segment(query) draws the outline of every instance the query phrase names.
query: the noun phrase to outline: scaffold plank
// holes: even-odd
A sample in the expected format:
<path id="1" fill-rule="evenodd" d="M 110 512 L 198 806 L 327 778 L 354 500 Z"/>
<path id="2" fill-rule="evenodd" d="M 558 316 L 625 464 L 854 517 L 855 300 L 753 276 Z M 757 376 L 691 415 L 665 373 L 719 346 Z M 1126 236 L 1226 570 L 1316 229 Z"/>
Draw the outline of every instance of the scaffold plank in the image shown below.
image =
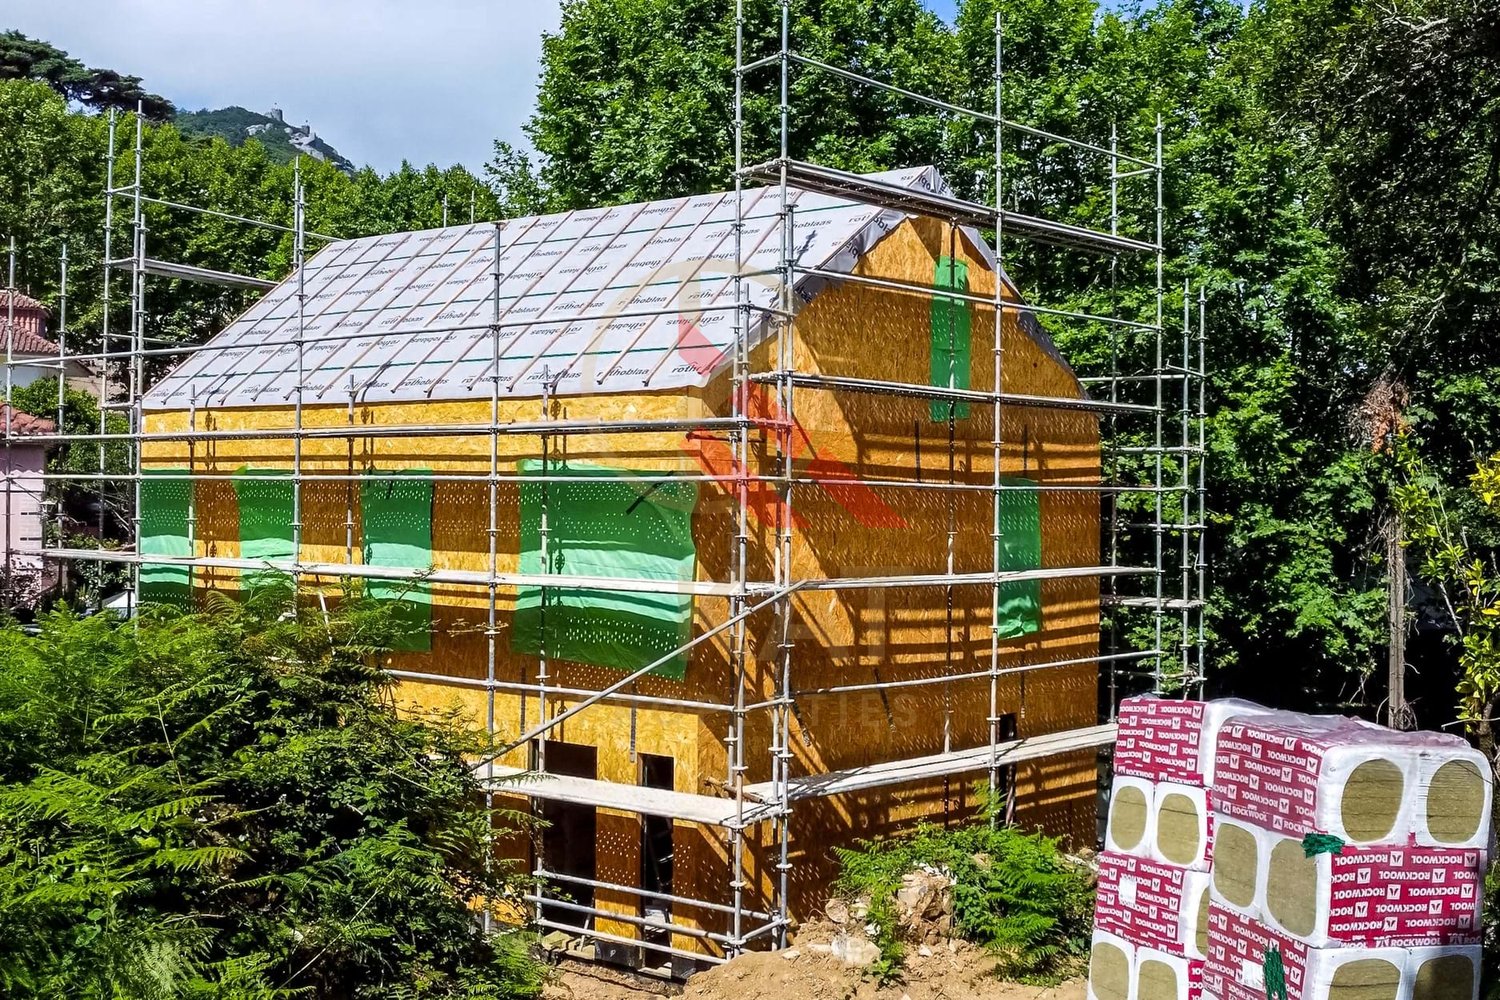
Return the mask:
<path id="1" fill-rule="evenodd" d="M 746 808 L 737 818 L 734 799 L 688 793 L 592 779 L 536 773 L 519 768 L 498 766 L 482 775 L 494 792 L 678 819 L 713 826 L 756 823 L 774 816 L 778 809 L 778 789 L 773 781 L 745 785 Z M 868 790 L 920 780 L 987 769 L 993 760 L 989 746 L 983 746 L 966 750 L 889 762 L 791 779 L 786 789 L 789 802 Z M 1110 745 L 1115 739 L 1116 725 L 1107 724 L 1008 741 L 997 746 L 993 759 L 1000 767 Z"/>
<path id="2" fill-rule="evenodd" d="M 993 757 L 988 746 L 877 764 L 790 779 L 786 797 L 791 801 L 858 792 L 932 778 L 988 769 L 992 760 L 1001 767 L 1066 753 L 1099 748 L 1113 743 L 1117 727 L 1113 723 L 1088 728 L 1064 731 L 999 743 Z M 745 786 L 745 797 L 769 804 L 777 798 L 778 789 L 770 781 Z"/>
<path id="3" fill-rule="evenodd" d="M 732 799 L 593 779 L 540 773 L 518 768 L 495 766 L 492 779 L 482 768 L 480 775 L 492 791 L 538 799 L 564 802 L 637 814 L 658 816 L 713 826 L 733 826 L 737 822 L 752 823 L 767 819 L 775 814 L 774 805 L 764 803 L 748 803 L 742 817 L 736 818 L 736 802 Z"/>

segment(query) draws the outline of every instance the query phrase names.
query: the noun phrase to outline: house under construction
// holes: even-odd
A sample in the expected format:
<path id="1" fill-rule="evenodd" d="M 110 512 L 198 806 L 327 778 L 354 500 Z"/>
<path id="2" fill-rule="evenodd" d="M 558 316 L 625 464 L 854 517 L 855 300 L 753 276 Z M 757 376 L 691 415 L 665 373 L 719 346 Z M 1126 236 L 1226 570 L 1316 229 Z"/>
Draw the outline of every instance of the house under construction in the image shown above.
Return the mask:
<path id="1" fill-rule="evenodd" d="M 397 608 L 402 638 L 386 663 L 412 710 L 460 705 L 510 749 L 480 766 L 498 803 L 533 807 L 549 824 L 528 853 L 541 882 L 531 902 L 538 926 L 578 934 L 610 960 L 682 968 L 785 942 L 788 925 L 820 907 L 835 869 L 831 848 L 928 822 L 971 820 L 979 786 L 1007 795 L 1009 820 L 1090 844 L 1095 836 L 1099 749 L 1111 742 L 1118 693 L 1202 682 L 1202 315 L 1182 296 L 1181 353 L 1167 349 L 1159 147 L 1142 157 L 1005 121 L 997 112 L 949 110 L 1028 136 L 1098 159 L 1113 205 L 1107 230 L 1068 225 L 958 198 L 931 166 L 861 176 L 797 160 L 789 151 L 763 164 L 738 163 L 734 190 L 669 200 L 338 241 L 309 254 L 298 186 L 294 272 L 205 345 L 148 349 L 143 288 L 149 277 L 261 284 L 150 258 L 141 214 L 143 198 L 138 140 L 134 182 L 109 189 L 134 215 L 133 251 L 113 264 L 130 275 L 131 324 L 93 357 L 105 403 L 131 413 L 137 538 L 133 550 L 45 548 L 47 557 L 132 565 L 135 600 L 189 604 L 204 590 L 243 591 L 271 571 L 312 592 L 352 577 Z M 1119 273 L 1155 275 L 1155 316 L 1092 316 L 1023 299 L 1001 263 L 1007 240 L 1132 261 Z M 1155 342 L 1155 365 L 1076 374 L 1047 331 L 1080 323 Z M 796 54 L 784 24 L 780 53 L 738 61 L 736 115 L 755 72 L 833 72 Z M 1155 208 L 1155 231 L 1124 235 L 1119 204 L 1133 193 Z M 177 363 L 166 378 L 147 386 L 144 359 L 169 353 Z"/>

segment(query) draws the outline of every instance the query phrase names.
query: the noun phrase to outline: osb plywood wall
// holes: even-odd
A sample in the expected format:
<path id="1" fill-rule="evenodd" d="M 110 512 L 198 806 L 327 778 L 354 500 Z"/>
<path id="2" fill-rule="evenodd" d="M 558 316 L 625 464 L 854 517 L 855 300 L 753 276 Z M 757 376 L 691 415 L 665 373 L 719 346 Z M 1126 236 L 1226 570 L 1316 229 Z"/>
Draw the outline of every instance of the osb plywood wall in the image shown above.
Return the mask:
<path id="1" fill-rule="evenodd" d="M 982 671 L 989 667 L 991 587 L 868 589 L 795 596 L 792 686 L 798 690 Z M 952 524 L 954 572 L 990 571 L 992 502 L 988 493 L 808 484 L 794 489 L 793 578 L 944 573 Z M 977 405 L 955 424 L 951 473 L 949 424 L 932 419 L 927 400 L 798 389 L 791 435 L 798 475 L 857 475 L 861 480 L 991 483 L 993 409 Z M 982 745 L 987 740 L 988 679 L 801 699 L 790 732 L 795 775 Z M 930 382 L 930 298 L 846 283 L 820 293 L 800 312 L 793 339 L 798 370 L 924 384 Z M 673 757 L 677 791 L 714 794 L 725 786 L 727 714 L 600 704 L 563 723 L 550 738 L 598 747 L 598 778 L 636 784 L 639 774 L 631 750 Z M 973 814 L 972 776 L 802 804 L 794 824 L 792 913 L 802 917 L 820 905 L 832 870 L 831 845 L 893 831 L 921 817 L 960 822 Z M 372 399 L 356 403 L 353 420 L 369 432 L 353 440 L 305 440 L 302 461 L 307 474 L 410 468 L 483 475 L 489 470 L 490 437 L 381 438 L 380 424 L 488 423 L 489 403 L 388 404 Z M 1051 484 L 1096 482 L 1099 476 L 1097 419 L 1081 412 L 1005 407 L 1002 472 Z M 732 473 L 723 434 L 674 432 L 568 436 L 551 439 L 547 458 L 684 474 Z M 1014 714 L 1023 737 L 1096 722 L 1097 667 L 1083 665 L 1002 676 L 998 710 Z M 466 678 L 486 677 L 486 593 L 482 587 L 435 584 L 432 652 L 392 654 L 393 667 Z M 1084 754 L 1021 767 L 1017 819 L 1086 842 L 1094 833 L 1094 755 Z M 1041 632 L 1002 643 L 1003 667 L 1092 656 L 1098 649 L 1098 581 L 1045 581 Z M 860 273 L 931 285 L 936 261 L 956 248 L 975 294 L 993 295 L 994 273 L 944 224 L 917 221 L 892 232 L 860 265 Z M 488 570 L 488 485 L 479 481 L 434 486 L 432 544 L 437 568 Z M 730 413 L 727 371 L 702 392 L 563 398 L 549 404 L 554 418 L 648 419 Z M 1099 563 L 1099 505 L 1093 492 L 1041 494 L 1044 567 Z M 145 465 L 227 475 L 244 465 L 291 468 L 290 440 L 259 440 L 148 444 Z M 358 484 L 310 483 L 304 487 L 303 559 L 335 563 L 360 559 L 359 538 L 348 548 L 346 523 Z M 1065 368 L 1026 335 L 1008 311 L 1002 324 L 1004 388 L 1010 392 L 1073 397 L 1079 389 Z M 728 901 L 723 832 L 678 824 L 673 890 L 680 895 Z M 633 687 L 639 695 L 728 702 L 733 684 L 726 633 L 694 650 L 683 682 L 647 677 Z M 694 521 L 700 580 L 728 581 L 736 514 L 731 489 L 705 484 Z M 217 558 L 238 556 L 236 509 L 230 484 L 197 483 L 196 552 Z M 600 812 L 597 878 L 628 885 L 639 882 L 639 817 Z M 482 726 L 492 697 L 480 688 L 403 681 L 397 695 L 410 710 L 461 706 Z M 750 620 L 749 702 L 774 693 L 776 617 L 767 611 Z M 770 494 L 751 498 L 749 521 L 752 579 L 770 580 L 778 512 Z M 199 411 L 194 419 L 200 430 L 292 427 L 292 411 L 280 409 Z M 500 589 L 497 679 L 534 683 L 536 657 L 511 654 L 507 631 L 515 593 Z M 976 305 L 973 315 L 971 388 L 993 388 L 993 310 Z M 498 734 L 515 737 L 540 721 L 535 695 L 493 694 Z M 518 490 L 500 485 L 498 570 L 518 570 Z M 753 907 L 768 906 L 778 857 L 765 832 L 747 850 Z M 747 724 L 748 782 L 770 778 L 770 716 L 758 711 Z M 616 670 L 552 661 L 552 684 L 595 690 L 620 678 Z M 502 435 L 499 440 L 501 474 L 543 454 L 540 438 Z M 304 426 L 348 426 L 349 410 L 339 405 L 305 407 Z M 699 597 L 693 611 L 700 630 L 727 619 L 727 599 Z M 539 419 L 543 403 L 530 399 L 501 399 L 501 421 Z M 755 441 L 752 471 L 772 472 L 773 431 Z M 636 896 L 600 891 L 598 906 L 638 914 Z M 198 570 L 198 586 L 235 587 L 237 572 Z M 677 908 L 673 919 L 721 930 L 722 917 Z M 149 430 L 184 429 L 187 413 L 149 414 Z M 780 420 L 770 387 L 752 399 L 752 410 Z M 756 349 L 755 370 L 773 368 L 776 344 Z M 634 925 L 600 920 L 598 930 L 633 938 Z M 547 707 L 553 715 L 579 700 L 552 696 Z M 696 948 L 696 939 L 674 934 L 674 947 Z M 521 750 L 504 763 L 527 765 Z"/>

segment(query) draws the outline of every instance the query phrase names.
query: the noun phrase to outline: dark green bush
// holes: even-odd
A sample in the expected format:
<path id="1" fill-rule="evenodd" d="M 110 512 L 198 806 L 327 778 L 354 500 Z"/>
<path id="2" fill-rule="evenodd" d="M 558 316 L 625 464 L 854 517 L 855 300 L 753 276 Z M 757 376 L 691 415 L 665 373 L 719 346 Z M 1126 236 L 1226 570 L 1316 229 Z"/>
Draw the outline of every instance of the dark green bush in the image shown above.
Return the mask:
<path id="1" fill-rule="evenodd" d="M 41 618 L 39 634 L 0 630 L 0 995 L 62 998 L 521 997 L 537 993 L 540 975 L 521 937 L 486 937 L 471 908 L 476 900 L 515 894 L 518 875 L 488 861 L 491 829 L 468 761 L 484 750 L 484 738 L 452 718 L 410 718 L 395 713 L 377 658 L 392 628 L 386 611 L 352 594 L 335 613 L 293 605 L 288 594 L 268 587 L 245 606 L 215 598 L 201 615 L 149 614 L 132 623 L 59 612 Z"/>
<path id="2" fill-rule="evenodd" d="M 837 849 L 841 870 L 836 888 L 844 897 L 869 899 L 869 921 L 875 924 L 882 957 L 873 972 L 885 979 L 897 973 L 904 952 L 896 923 L 895 895 L 905 874 L 927 865 L 952 875 L 955 929 L 964 938 L 984 946 L 999 958 L 998 974 L 1027 981 L 1050 982 L 1075 970 L 1088 947 L 1093 905 L 1092 875 L 1087 867 L 1062 855 L 1055 839 L 991 823 L 992 810 L 986 809 L 975 823 L 949 830 L 926 824 L 904 837 L 861 842 L 857 849 Z"/>

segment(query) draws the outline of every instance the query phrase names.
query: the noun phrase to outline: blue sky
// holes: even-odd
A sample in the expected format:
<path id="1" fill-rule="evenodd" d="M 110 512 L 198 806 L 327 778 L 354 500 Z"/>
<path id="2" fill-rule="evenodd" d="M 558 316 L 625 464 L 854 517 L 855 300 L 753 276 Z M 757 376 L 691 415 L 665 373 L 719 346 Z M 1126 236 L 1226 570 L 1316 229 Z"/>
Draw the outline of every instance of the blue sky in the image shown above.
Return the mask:
<path id="1" fill-rule="evenodd" d="M 406 158 L 420 165 L 461 163 L 476 171 L 489 159 L 494 138 L 525 145 L 520 127 L 533 106 L 542 32 L 557 28 L 559 0 L 0 0 L 0 29 L 13 28 L 47 40 L 89 64 L 143 76 L 148 87 L 189 110 L 239 105 L 260 111 L 279 106 L 293 122 L 307 122 L 352 161 L 390 171 Z M 951 20 L 958 0 L 924 0 L 940 15 Z"/>
<path id="2" fill-rule="evenodd" d="M 390 171 L 406 158 L 421 165 L 462 163 L 476 170 L 489 158 L 494 138 L 522 141 L 520 126 L 533 105 L 542 31 L 557 28 L 558 0 L 23 0 L 0 0 L 0 29 L 14 28 L 47 40 L 89 64 L 141 76 L 149 88 L 189 110 L 238 104 L 259 111 L 278 105 L 295 123 L 307 122 L 352 161 Z"/>

